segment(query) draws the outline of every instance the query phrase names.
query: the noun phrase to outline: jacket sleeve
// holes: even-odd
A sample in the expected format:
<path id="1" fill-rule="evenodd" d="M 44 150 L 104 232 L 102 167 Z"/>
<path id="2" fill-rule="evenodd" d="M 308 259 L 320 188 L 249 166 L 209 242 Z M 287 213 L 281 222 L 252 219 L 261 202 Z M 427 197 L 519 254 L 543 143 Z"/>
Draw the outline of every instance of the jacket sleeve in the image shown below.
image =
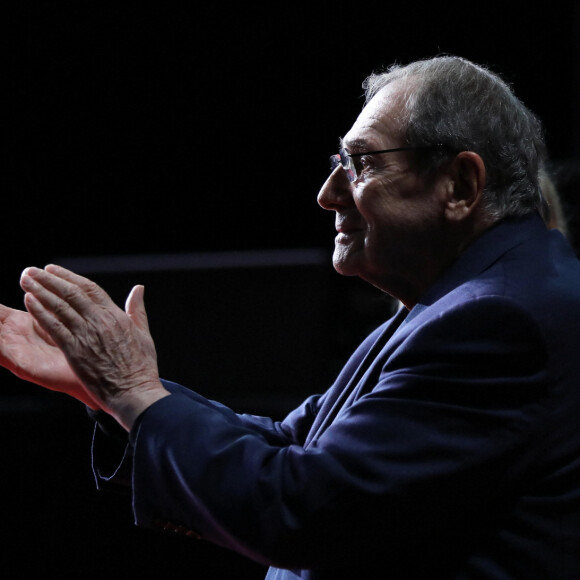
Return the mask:
<path id="1" fill-rule="evenodd" d="M 96 484 L 98 489 L 113 491 L 126 491 L 132 484 L 133 447 L 127 433 L 112 417 L 101 411 L 94 411 L 87 407 L 87 412 L 95 424 L 91 452 L 91 462 Z M 274 445 L 301 444 L 318 410 L 319 396 L 310 397 L 304 404 L 290 414 L 283 423 L 274 421 L 269 418 L 245 414 L 238 414 L 220 403 L 206 399 L 194 391 L 173 382 L 162 380 L 163 386 L 173 394 L 213 410 L 231 421 L 235 420 Z M 141 416 L 136 423 L 142 421 Z"/>
<path id="2" fill-rule="evenodd" d="M 548 385 L 545 372 L 547 356 L 542 336 L 533 318 L 512 301 L 493 297 L 477 299 L 439 314 L 416 327 L 382 363 L 376 379 L 352 405 L 345 407 L 314 445 L 305 448 L 285 425 L 264 428 L 180 391 L 155 403 L 147 410 L 132 435 L 134 442 L 133 505 L 137 525 L 162 527 L 168 523 L 266 564 L 290 568 L 322 567 L 387 552 L 410 554 L 429 545 L 433 550 L 458 537 L 475 521 L 491 517 L 501 498 L 506 498 L 525 461 L 521 451 L 543 413 Z M 315 414 L 321 400 L 312 399 L 298 413 L 297 425 Z"/>

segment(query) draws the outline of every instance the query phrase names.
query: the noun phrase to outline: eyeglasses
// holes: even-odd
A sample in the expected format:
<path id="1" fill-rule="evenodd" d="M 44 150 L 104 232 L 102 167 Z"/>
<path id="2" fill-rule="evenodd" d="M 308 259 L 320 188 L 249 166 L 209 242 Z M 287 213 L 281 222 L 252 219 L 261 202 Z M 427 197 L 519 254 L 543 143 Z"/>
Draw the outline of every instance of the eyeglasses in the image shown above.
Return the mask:
<path id="1" fill-rule="evenodd" d="M 445 147 L 442 143 L 437 145 L 419 146 L 413 146 L 401 147 L 383 150 L 370 151 L 359 153 L 355 153 L 351 154 L 346 152 L 344 148 L 339 148 L 339 153 L 331 156 L 330 159 L 330 163 L 331 171 L 334 171 L 340 164 L 345 171 L 349 181 L 354 182 L 359 178 L 353 159 L 364 156 L 402 151 L 426 149 L 431 149 Z"/>

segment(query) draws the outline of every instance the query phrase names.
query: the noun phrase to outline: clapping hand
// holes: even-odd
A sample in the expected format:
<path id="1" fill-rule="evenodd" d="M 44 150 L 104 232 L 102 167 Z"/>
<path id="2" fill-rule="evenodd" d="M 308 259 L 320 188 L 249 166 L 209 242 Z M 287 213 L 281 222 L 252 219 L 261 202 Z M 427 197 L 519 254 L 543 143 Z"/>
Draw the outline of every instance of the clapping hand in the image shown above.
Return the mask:
<path id="1" fill-rule="evenodd" d="M 135 286 L 127 299 L 125 311 L 116 306 L 106 292 L 93 282 L 58 266 L 50 265 L 43 269 L 27 268 L 21 276 L 21 286 L 26 293 L 24 302 L 28 313 L 0 307 L 0 363 L 20 377 L 51 389 L 67 393 L 94 408 L 103 409 L 114 417 L 128 430 L 138 415 L 153 402 L 169 394 L 159 380 L 154 343 L 149 331 L 143 300 L 143 286 Z"/>
<path id="2" fill-rule="evenodd" d="M 61 392 L 71 395 L 94 409 L 100 409 L 99 405 L 91 395 L 87 392 L 82 383 L 70 366 L 65 356 L 46 332 L 42 329 L 28 312 L 14 309 L 0 305 L 0 364 L 22 379 L 39 385 L 52 390 Z"/>

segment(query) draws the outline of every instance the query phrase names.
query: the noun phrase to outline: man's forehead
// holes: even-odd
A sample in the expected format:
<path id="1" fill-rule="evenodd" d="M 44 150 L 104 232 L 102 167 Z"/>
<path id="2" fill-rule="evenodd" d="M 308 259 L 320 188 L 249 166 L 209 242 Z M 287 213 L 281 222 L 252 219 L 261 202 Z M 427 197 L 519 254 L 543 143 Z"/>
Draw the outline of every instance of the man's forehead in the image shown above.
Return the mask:
<path id="1" fill-rule="evenodd" d="M 376 94 L 364 108 L 349 131 L 345 136 L 342 143 L 351 150 L 359 149 L 363 150 L 371 146 L 386 145 L 390 146 L 393 142 L 400 138 L 400 115 L 401 103 L 395 86 L 387 85 Z"/>

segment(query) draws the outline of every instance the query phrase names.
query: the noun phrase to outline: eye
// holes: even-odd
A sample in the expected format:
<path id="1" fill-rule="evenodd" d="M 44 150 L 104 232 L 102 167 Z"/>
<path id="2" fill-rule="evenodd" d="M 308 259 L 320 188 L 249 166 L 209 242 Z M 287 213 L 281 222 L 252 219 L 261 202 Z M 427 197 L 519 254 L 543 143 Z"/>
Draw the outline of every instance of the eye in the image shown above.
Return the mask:
<path id="1" fill-rule="evenodd" d="M 352 160 L 355 170 L 358 176 L 363 171 L 366 166 L 363 161 L 363 157 L 353 157 Z"/>
<path id="2" fill-rule="evenodd" d="M 361 156 L 358 160 L 358 165 L 356 166 L 357 172 L 359 175 L 365 172 L 372 171 L 376 166 L 376 159 L 372 156 Z"/>

